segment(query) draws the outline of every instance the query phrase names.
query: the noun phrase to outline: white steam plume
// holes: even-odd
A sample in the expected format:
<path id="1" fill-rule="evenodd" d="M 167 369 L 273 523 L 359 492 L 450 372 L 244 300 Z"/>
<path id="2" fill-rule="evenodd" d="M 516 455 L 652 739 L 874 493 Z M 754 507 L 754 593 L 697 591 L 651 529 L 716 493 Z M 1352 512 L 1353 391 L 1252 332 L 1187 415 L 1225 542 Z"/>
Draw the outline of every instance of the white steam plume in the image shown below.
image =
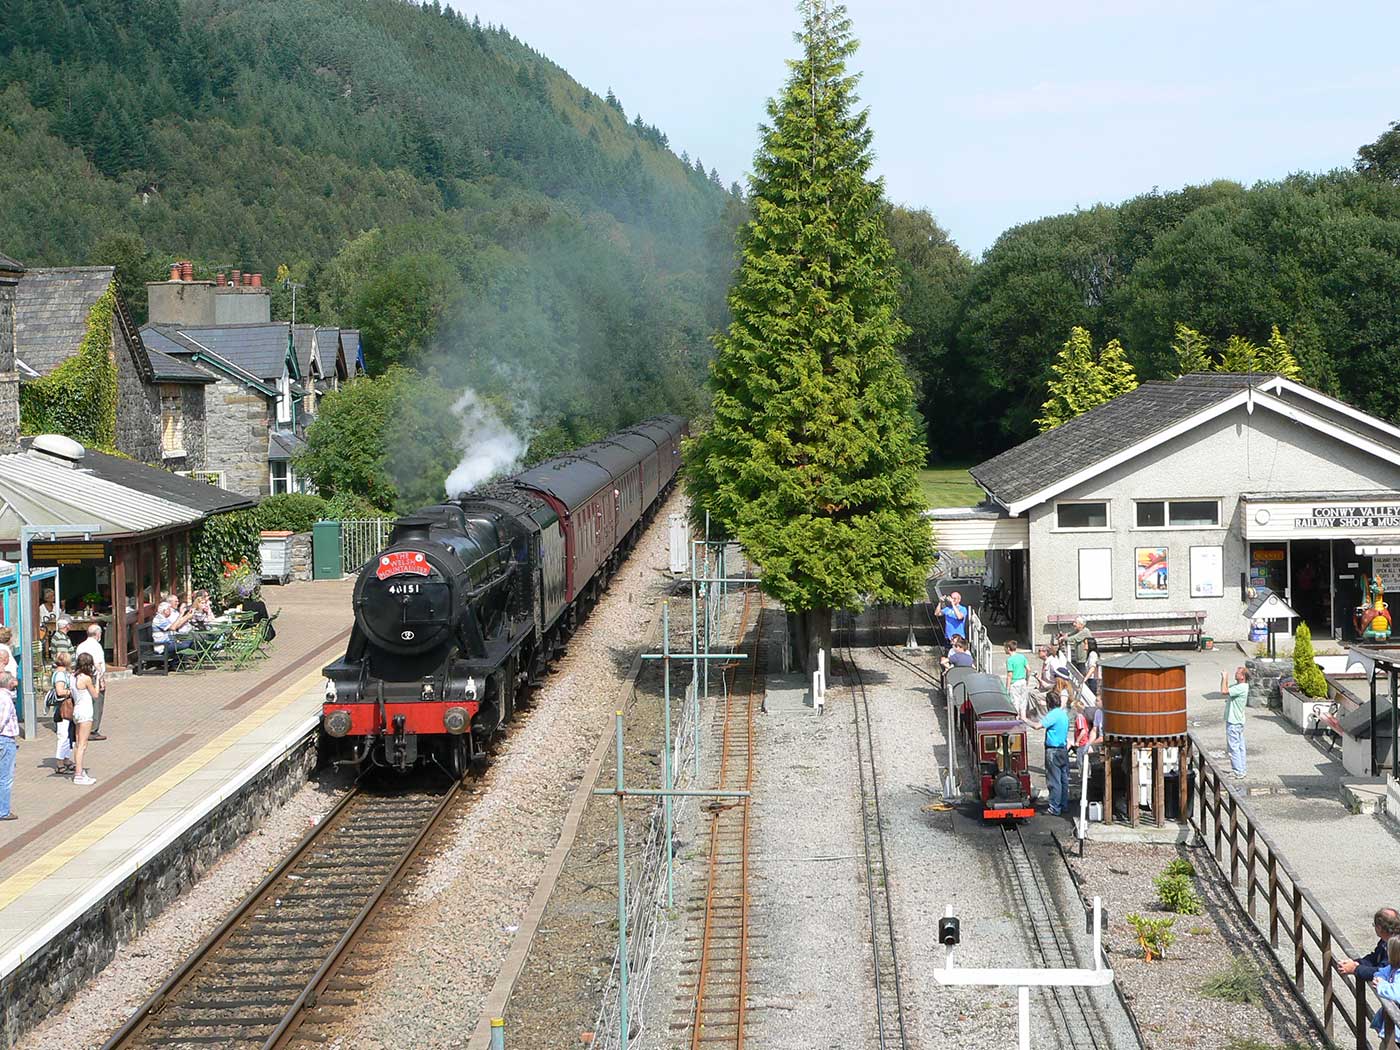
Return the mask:
<path id="1" fill-rule="evenodd" d="M 501 418 L 497 412 L 471 389 L 466 389 L 453 407 L 462 425 L 457 445 L 462 451 L 462 459 L 445 480 L 447 498 L 453 498 L 492 478 L 517 467 L 527 450 L 528 441 L 514 432 Z"/>

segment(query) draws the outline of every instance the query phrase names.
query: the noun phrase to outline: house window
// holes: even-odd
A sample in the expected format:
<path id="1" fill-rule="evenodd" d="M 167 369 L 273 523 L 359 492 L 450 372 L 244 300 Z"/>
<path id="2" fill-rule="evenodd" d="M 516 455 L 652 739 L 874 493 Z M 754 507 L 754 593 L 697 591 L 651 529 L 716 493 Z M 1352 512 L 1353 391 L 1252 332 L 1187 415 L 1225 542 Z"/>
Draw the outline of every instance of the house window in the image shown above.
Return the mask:
<path id="1" fill-rule="evenodd" d="M 1104 501 L 1081 501 L 1056 503 L 1056 523 L 1058 528 L 1064 530 L 1106 530 L 1109 526 L 1108 503 Z"/>
<path id="2" fill-rule="evenodd" d="M 180 385 L 166 384 L 160 386 L 161 426 L 161 446 L 163 456 L 167 458 L 182 457 L 186 455 L 185 444 L 185 423 L 183 407 L 183 394 Z"/>
<path id="3" fill-rule="evenodd" d="M 270 494 L 275 495 L 284 494 L 294 491 L 294 486 L 296 482 L 295 475 L 287 461 L 269 461 Z"/>
<path id="4" fill-rule="evenodd" d="M 292 418 L 292 406 L 291 383 L 290 377 L 284 374 L 279 385 L 279 392 L 276 409 L 276 420 L 279 426 L 291 424 Z"/>
<path id="5" fill-rule="evenodd" d="M 1136 506 L 1136 528 L 1209 528 L 1218 527 L 1220 522 L 1220 500 L 1156 500 L 1152 501 L 1137 501 Z"/>

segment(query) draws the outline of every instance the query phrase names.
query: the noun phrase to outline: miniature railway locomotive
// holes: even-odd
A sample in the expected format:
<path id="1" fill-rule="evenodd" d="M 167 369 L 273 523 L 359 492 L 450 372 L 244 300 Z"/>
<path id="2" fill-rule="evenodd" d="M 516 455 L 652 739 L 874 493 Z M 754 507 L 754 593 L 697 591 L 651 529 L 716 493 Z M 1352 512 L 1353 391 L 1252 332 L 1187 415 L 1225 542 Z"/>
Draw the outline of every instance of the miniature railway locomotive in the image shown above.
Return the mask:
<path id="1" fill-rule="evenodd" d="M 514 476 L 397 520 L 386 548 L 363 566 L 353 592 L 354 624 L 345 656 L 328 667 L 322 722 L 322 741 L 332 761 L 406 769 L 432 763 L 460 778 L 485 741 L 511 716 L 522 690 L 539 681 L 654 515 L 677 476 L 681 438 L 689 431 L 682 417 L 657 417 Z"/>
<path id="2" fill-rule="evenodd" d="M 1010 820 L 1033 817 L 1035 813 L 1027 764 L 1027 726 L 1020 720 L 998 676 L 966 668 L 954 668 L 945 675 L 944 687 L 951 690 L 957 713 L 958 731 L 976 779 L 978 796 L 984 820 Z"/>

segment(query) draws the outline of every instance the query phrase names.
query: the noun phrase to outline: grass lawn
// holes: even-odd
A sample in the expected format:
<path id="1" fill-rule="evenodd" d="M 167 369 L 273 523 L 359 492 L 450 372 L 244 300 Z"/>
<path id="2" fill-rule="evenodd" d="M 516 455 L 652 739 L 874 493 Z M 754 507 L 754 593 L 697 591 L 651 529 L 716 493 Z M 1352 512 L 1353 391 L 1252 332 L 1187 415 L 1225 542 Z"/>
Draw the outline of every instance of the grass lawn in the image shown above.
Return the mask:
<path id="1" fill-rule="evenodd" d="M 983 498 L 982 489 L 972 480 L 966 468 L 958 466 L 943 466 L 938 468 L 926 469 L 919 472 L 921 488 L 929 507 L 967 507 L 977 505 Z"/>

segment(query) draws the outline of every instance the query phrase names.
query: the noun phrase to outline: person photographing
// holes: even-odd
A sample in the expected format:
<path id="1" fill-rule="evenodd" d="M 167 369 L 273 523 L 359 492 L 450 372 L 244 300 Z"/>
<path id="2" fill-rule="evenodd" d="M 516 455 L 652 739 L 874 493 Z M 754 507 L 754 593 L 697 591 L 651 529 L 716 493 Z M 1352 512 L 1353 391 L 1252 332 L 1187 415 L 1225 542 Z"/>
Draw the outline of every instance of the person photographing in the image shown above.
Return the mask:
<path id="1" fill-rule="evenodd" d="M 956 638 L 967 640 L 968 609 L 962 602 L 962 595 L 957 590 L 940 600 L 940 616 L 942 620 L 945 639 L 951 648 Z"/>

